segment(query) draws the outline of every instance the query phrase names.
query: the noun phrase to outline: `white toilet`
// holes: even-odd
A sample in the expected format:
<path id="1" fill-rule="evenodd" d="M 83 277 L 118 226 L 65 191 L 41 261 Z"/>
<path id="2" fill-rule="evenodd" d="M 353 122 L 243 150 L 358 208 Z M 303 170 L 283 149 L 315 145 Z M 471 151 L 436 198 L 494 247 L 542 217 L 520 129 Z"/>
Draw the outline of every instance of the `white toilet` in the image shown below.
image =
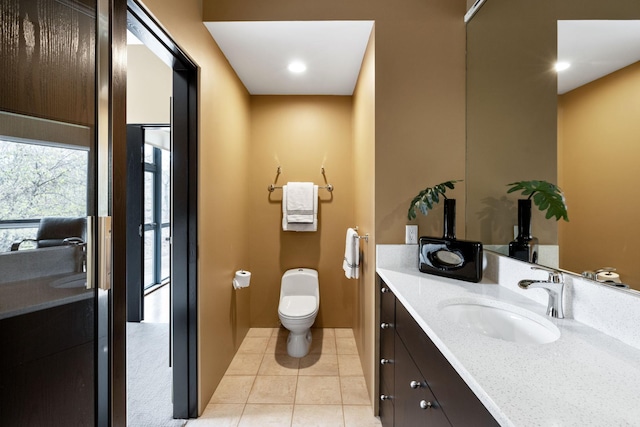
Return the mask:
<path id="1" fill-rule="evenodd" d="M 280 298 L 278 310 L 279 317 L 283 326 L 290 331 L 287 341 L 287 351 L 290 356 L 299 358 L 305 356 L 309 351 L 312 339 L 310 328 L 313 324 L 319 309 L 319 291 L 318 272 L 312 269 L 304 268 L 289 269 L 282 275 Z"/>

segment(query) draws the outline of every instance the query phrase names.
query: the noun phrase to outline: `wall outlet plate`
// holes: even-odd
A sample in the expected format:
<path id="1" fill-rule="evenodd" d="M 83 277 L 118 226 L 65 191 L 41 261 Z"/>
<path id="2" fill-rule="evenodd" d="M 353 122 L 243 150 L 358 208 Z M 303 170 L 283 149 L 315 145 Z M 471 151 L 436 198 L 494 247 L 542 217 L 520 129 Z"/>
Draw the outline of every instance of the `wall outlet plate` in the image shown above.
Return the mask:
<path id="1" fill-rule="evenodd" d="M 418 226 L 416 225 L 406 225 L 405 236 L 405 244 L 418 244 Z"/>

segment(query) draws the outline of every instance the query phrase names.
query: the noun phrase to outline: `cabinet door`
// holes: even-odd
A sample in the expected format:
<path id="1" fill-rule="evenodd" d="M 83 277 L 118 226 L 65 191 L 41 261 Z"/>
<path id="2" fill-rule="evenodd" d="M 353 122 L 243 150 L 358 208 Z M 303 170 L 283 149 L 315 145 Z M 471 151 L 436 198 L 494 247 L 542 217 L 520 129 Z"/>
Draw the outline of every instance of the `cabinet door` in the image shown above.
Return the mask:
<path id="1" fill-rule="evenodd" d="M 449 421 L 455 426 L 495 426 L 499 425 L 463 380 L 400 302 L 396 303 L 396 332 L 414 359 L 415 363 L 427 382 L 434 395 L 437 396 L 439 402 Z"/>
<path id="2" fill-rule="evenodd" d="M 380 305 L 381 309 L 380 318 L 380 363 L 379 367 L 380 379 L 380 405 L 379 412 L 380 418 L 384 427 L 394 427 L 394 406 L 393 402 L 394 390 L 394 365 L 393 361 L 394 357 L 395 317 L 395 296 L 387 286 L 380 280 Z"/>
<path id="3" fill-rule="evenodd" d="M 452 427 L 435 398 L 402 342 L 396 335 L 395 352 L 395 394 L 394 398 L 395 418 L 395 427 L 418 427 L 422 426 L 435 427 Z"/>

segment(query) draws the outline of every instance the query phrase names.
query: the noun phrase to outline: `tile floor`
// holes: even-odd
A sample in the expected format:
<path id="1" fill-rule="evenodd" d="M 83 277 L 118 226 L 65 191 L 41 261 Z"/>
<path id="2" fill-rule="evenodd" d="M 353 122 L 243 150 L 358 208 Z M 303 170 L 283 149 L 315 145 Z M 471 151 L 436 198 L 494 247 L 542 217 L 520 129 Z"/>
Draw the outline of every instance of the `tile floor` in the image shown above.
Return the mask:
<path id="1" fill-rule="evenodd" d="M 248 333 L 200 419 L 188 421 L 187 427 L 380 427 L 380 420 L 373 415 L 352 329 L 313 329 L 313 340 L 310 353 L 302 358 L 289 358 L 286 349 L 286 340 L 288 333 L 287 329 L 253 328 Z"/>

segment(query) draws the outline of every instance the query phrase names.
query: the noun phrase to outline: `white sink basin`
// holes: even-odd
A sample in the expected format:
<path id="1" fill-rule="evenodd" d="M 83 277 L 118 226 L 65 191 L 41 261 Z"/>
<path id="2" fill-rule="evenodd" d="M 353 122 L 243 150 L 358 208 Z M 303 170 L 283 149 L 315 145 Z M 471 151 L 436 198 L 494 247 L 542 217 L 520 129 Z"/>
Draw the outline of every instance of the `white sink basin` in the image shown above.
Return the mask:
<path id="1" fill-rule="evenodd" d="M 480 298 L 459 298 L 454 300 L 444 301 L 438 306 L 442 315 L 461 326 L 490 337 L 518 343 L 533 344 L 545 344 L 557 340 L 560 336 L 560 331 L 553 323 L 544 317 L 525 309 L 509 304 L 498 301 Z"/>

